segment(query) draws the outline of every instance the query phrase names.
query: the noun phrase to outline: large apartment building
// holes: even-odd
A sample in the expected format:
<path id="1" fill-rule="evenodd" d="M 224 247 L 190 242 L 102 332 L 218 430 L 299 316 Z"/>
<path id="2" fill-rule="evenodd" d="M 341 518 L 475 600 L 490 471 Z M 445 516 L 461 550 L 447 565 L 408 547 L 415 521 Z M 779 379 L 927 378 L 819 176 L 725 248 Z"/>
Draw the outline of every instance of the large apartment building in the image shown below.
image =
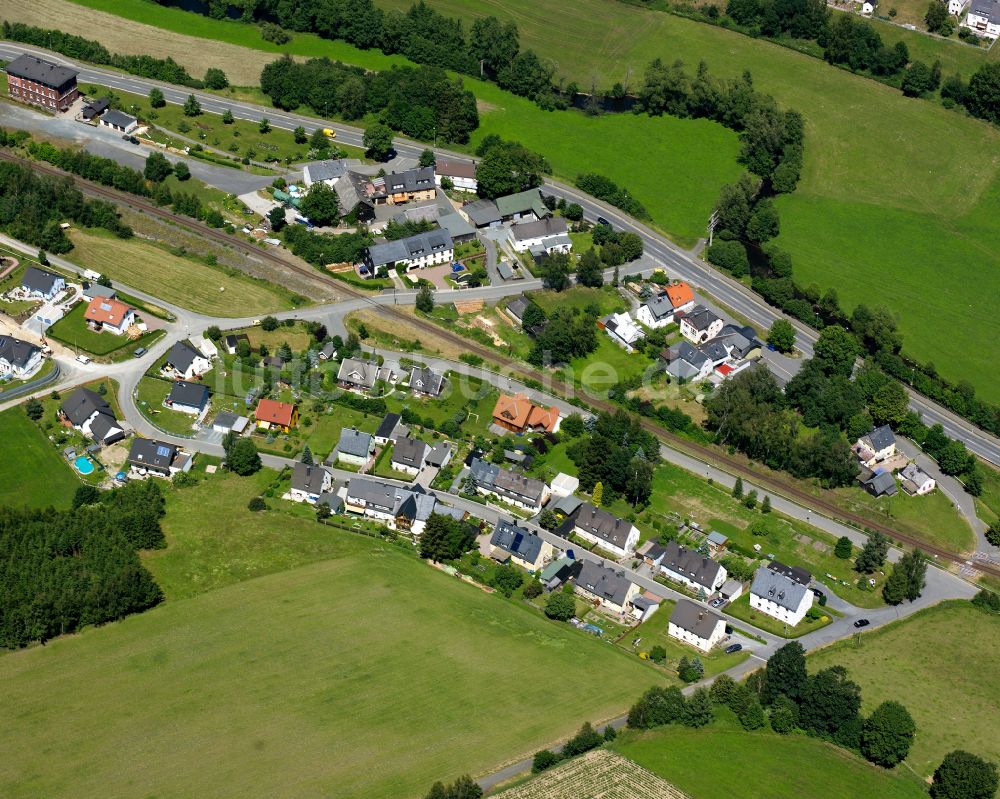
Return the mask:
<path id="1" fill-rule="evenodd" d="M 77 85 L 77 71 L 27 54 L 22 54 L 4 68 L 8 77 L 9 95 L 12 99 L 52 110 L 65 111 L 79 96 Z"/>

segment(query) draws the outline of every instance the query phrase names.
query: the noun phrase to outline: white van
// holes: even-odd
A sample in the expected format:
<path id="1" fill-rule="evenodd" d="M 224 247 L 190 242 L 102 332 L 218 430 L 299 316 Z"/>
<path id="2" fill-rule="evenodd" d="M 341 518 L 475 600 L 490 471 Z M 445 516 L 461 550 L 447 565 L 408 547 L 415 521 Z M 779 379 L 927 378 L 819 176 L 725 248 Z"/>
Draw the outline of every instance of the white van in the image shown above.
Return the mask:
<path id="1" fill-rule="evenodd" d="M 82 364 L 86 365 L 91 363 L 91 358 L 85 355 L 81 354 L 76 356 L 76 361 Z"/>

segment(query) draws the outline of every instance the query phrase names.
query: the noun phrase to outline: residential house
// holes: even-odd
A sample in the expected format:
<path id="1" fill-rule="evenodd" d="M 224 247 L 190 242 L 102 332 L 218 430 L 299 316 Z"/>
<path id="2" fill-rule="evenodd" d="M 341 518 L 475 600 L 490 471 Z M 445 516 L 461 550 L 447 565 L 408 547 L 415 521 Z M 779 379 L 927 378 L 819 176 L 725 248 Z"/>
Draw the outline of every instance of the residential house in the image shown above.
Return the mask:
<path id="1" fill-rule="evenodd" d="M 261 364 L 263 368 L 275 370 L 279 372 L 284 369 L 286 362 L 283 358 L 277 355 L 270 355 L 262 359 Z"/>
<path id="2" fill-rule="evenodd" d="M 445 380 L 444 376 L 434 371 L 428 367 L 412 367 L 410 372 L 409 387 L 416 394 L 427 397 L 439 397 L 444 387 Z"/>
<path id="3" fill-rule="evenodd" d="M 715 556 L 727 548 L 729 540 L 727 536 L 717 531 L 710 531 L 706 539 L 706 543 L 709 549 L 710 555 Z"/>
<path id="4" fill-rule="evenodd" d="M 451 262 L 454 257 L 454 245 L 450 236 L 446 231 L 438 229 L 397 240 L 371 245 L 366 251 L 362 273 L 364 277 L 375 277 L 381 268 L 392 269 L 401 265 L 408 272 L 429 266 Z"/>
<path id="5" fill-rule="evenodd" d="M 478 189 L 478 183 L 476 177 L 476 166 L 474 162 L 460 161 L 448 159 L 438 159 L 435 165 L 435 182 L 439 187 L 443 178 L 448 178 L 455 189 L 475 193 Z"/>
<path id="6" fill-rule="evenodd" d="M 333 341 L 326 341 L 318 353 L 318 358 L 323 361 L 327 361 L 336 358 L 338 352 Z"/>
<path id="7" fill-rule="evenodd" d="M 387 204 L 398 204 L 416 201 L 431 200 L 436 196 L 435 166 L 428 166 L 408 170 L 398 173 L 393 172 L 384 176 L 384 187 Z"/>
<path id="8" fill-rule="evenodd" d="M 786 577 L 795 581 L 804 586 L 809 587 L 812 581 L 812 574 L 807 570 L 798 566 L 790 566 L 776 560 L 772 560 L 768 565 L 768 569 L 779 573 Z"/>
<path id="9" fill-rule="evenodd" d="M 479 493 L 494 496 L 518 507 L 536 511 L 540 510 L 549 497 L 549 488 L 542 480 L 524 476 L 474 457 L 470 465 L 470 475 Z"/>
<path id="10" fill-rule="evenodd" d="M 65 111 L 73 104 L 79 95 L 76 70 L 27 54 L 21 54 L 3 68 L 7 75 L 9 96 L 14 100 L 39 106 L 54 111 Z"/>
<path id="11" fill-rule="evenodd" d="M 949 14 L 960 16 L 966 5 L 969 0 L 949 0 L 947 5 Z"/>
<path id="12" fill-rule="evenodd" d="M 501 519 L 497 523 L 490 540 L 491 549 L 490 557 L 500 562 L 510 561 L 530 572 L 536 571 L 552 558 L 554 551 L 552 545 L 531 531 Z"/>
<path id="13" fill-rule="evenodd" d="M 752 327 L 748 326 L 739 326 L 732 324 L 725 324 L 716 338 L 729 352 L 730 357 L 737 361 L 759 357 L 763 346 Z"/>
<path id="14" fill-rule="evenodd" d="M 613 613 L 624 614 L 628 603 L 639 593 L 639 587 L 630 581 L 623 570 L 606 567 L 598 562 L 588 560 L 583 563 L 580 573 L 575 582 L 576 591 L 590 601 Z"/>
<path id="15" fill-rule="evenodd" d="M 660 361 L 667 374 L 679 381 L 690 382 L 697 382 L 706 378 L 711 374 L 713 367 L 712 361 L 702 352 L 687 341 L 682 340 L 662 351 L 660 355 Z"/>
<path id="16" fill-rule="evenodd" d="M 615 343 L 623 347 L 630 353 L 634 351 L 635 347 L 644 337 L 643 331 L 631 318 L 628 313 L 615 313 L 604 317 L 597 322 L 598 326 L 603 329 Z"/>
<path id="17" fill-rule="evenodd" d="M 307 164 L 303 170 L 303 181 L 306 187 L 310 188 L 313 184 L 322 183 L 332 188 L 338 180 L 346 175 L 348 171 L 348 163 L 346 159 L 331 159 Z"/>
<path id="18" fill-rule="evenodd" d="M 96 282 L 83 283 L 82 297 L 89 302 L 95 298 L 112 299 L 117 299 L 117 292 L 114 288 L 106 286 Z"/>
<path id="19" fill-rule="evenodd" d="M 398 373 L 392 364 L 386 363 L 380 367 L 377 362 L 351 358 L 346 358 L 342 361 L 337 378 L 340 387 L 349 390 L 364 393 L 372 391 L 378 381 L 394 383 L 398 380 Z"/>
<path id="20" fill-rule="evenodd" d="M 870 494 L 875 497 L 886 496 L 894 496 L 897 492 L 897 487 L 895 479 L 890 471 L 880 469 L 876 471 L 864 468 L 859 472 L 858 479 L 861 486 Z"/>
<path id="21" fill-rule="evenodd" d="M 350 480 L 348 484 L 345 505 L 347 511 L 360 514 L 382 522 L 391 529 L 408 532 L 414 535 L 421 535 L 430 516 L 439 510 L 435 495 L 426 493 L 420 486 L 402 487 L 365 478 L 357 477 Z"/>
<path id="22" fill-rule="evenodd" d="M 569 557 L 563 556 L 544 567 L 539 575 L 539 579 L 545 591 L 550 592 L 557 589 L 570 580 L 576 580 L 583 568 L 583 562 Z"/>
<path id="23" fill-rule="evenodd" d="M 923 495 L 929 493 L 935 489 L 936 485 L 936 481 L 925 472 L 916 464 L 911 462 L 902 469 L 899 475 L 902 481 L 902 487 L 909 495 Z"/>
<path id="24" fill-rule="evenodd" d="M 506 304 L 505 309 L 506 313 L 519 325 L 523 325 L 523 318 L 524 314 L 531 302 L 523 293 Z"/>
<path id="25" fill-rule="evenodd" d="M 676 314 L 690 311 L 694 306 L 694 292 L 686 282 L 675 282 L 666 286 L 656 295 L 639 308 L 637 312 L 638 321 L 650 328 L 662 328 L 673 322 Z"/>
<path id="26" fill-rule="evenodd" d="M 701 305 L 696 305 L 680 318 L 680 331 L 683 336 L 695 344 L 700 344 L 713 338 L 720 333 L 725 322 L 709 309 Z"/>
<path id="27" fill-rule="evenodd" d="M 459 209 L 459 213 L 472 225 L 478 229 L 500 227 L 502 218 L 496 203 L 492 200 L 484 199 L 465 204 Z"/>
<path id="28" fill-rule="evenodd" d="M 877 6 L 877 0 L 861 0 L 860 5 L 861 14 L 868 16 L 872 16 Z"/>
<path id="29" fill-rule="evenodd" d="M 139 121 L 134 117 L 115 109 L 109 109 L 100 116 L 99 124 L 120 133 L 128 135 L 134 132 L 139 126 Z"/>
<path id="30" fill-rule="evenodd" d="M 29 265 L 26 269 L 22 278 L 21 287 L 29 297 L 36 297 L 47 301 L 52 299 L 58 294 L 65 289 L 66 283 L 63 277 Z"/>
<path id="31" fill-rule="evenodd" d="M 375 451 L 375 442 L 372 434 L 352 428 L 342 428 L 337 448 L 337 461 L 359 466 L 364 466 L 369 462 Z"/>
<path id="32" fill-rule="evenodd" d="M 235 355 L 239 352 L 240 341 L 246 341 L 248 349 L 249 347 L 249 339 L 246 333 L 240 333 L 238 334 L 227 334 L 223 340 L 223 345 L 227 353 L 231 355 Z"/>
<path id="33" fill-rule="evenodd" d="M 297 406 L 293 403 L 288 403 L 264 398 L 259 401 L 254 413 L 254 418 L 259 429 L 275 431 L 289 432 L 297 425 L 299 417 Z"/>
<path id="34" fill-rule="evenodd" d="M 92 122 L 110 107 L 110 99 L 107 97 L 103 97 L 86 104 L 80 114 L 84 121 Z"/>
<path id="35" fill-rule="evenodd" d="M 408 437 L 403 437 L 396 440 L 393 450 L 390 464 L 393 469 L 411 475 L 417 475 L 424 466 L 429 449 L 428 445 L 420 439 Z"/>
<path id="36" fill-rule="evenodd" d="M 471 241 L 476 237 L 476 230 L 466 219 L 456 212 L 440 214 L 436 220 L 440 228 L 448 233 L 454 243 L 459 244 Z"/>
<path id="37" fill-rule="evenodd" d="M 341 213 L 345 216 L 355 213 L 359 221 L 363 223 L 369 222 L 375 218 L 375 207 L 379 193 L 370 177 L 349 170 L 345 175 L 335 180 L 333 188 L 337 194 Z M 381 194 L 382 202 L 385 194 Z"/>
<path id="38" fill-rule="evenodd" d="M 883 425 L 874 429 L 858 439 L 853 448 L 862 466 L 868 469 L 873 469 L 876 464 L 886 461 L 896 454 L 896 443 L 894 435 L 889 425 Z"/>
<path id="39" fill-rule="evenodd" d="M 431 467 L 440 469 L 445 467 L 450 461 L 454 454 L 454 448 L 447 442 L 442 441 L 435 445 L 426 456 L 426 464 Z"/>
<path id="40" fill-rule="evenodd" d="M 140 476 L 154 476 L 170 478 L 179 472 L 189 472 L 192 464 L 192 457 L 170 443 L 144 438 L 137 438 L 133 441 L 128 457 L 127 462 L 134 473 Z"/>
<path id="41" fill-rule="evenodd" d="M 109 332 L 115 335 L 124 335 L 135 322 L 135 311 L 125 303 L 118 300 L 95 297 L 87 306 L 84 315 L 87 325 L 96 332 Z"/>
<path id="42" fill-rule="evenodd" d="M 493 423 L 504 429 L 517 433 L 534 432 L 557 432 L 560 422 L 559 410 L 554 406 L 547 408 L 535 404 L 523 393 L 512 395 L 501 393 L 492 415 Z"/>
<path id="43" fill-rule="evenodd" d="M 639 539 L 639 529 L 630 522 L 619 518 L 605 510 L 596 507 L 588 502 L 584 502 L 573 516 L 565 522 L 562 528 L 582 538 L 619 557 L 632 555 Z"/>
<path id="44" fill-rule="evenodd" d="M 713 594 L 724 584 L 727 576 L 727 570 L 714 560 L 699 553 L 681 546 L 675 541 L 669 541 L 663 547 L 664 551 L 659 564 L 660 572 L 668 578 L 706 596 Z"/>
<path id="45" fill-rule="evenodd" d="M 315 505 L 322 496 L 331 492 L 333 482 L 331 473 L 321 466 L 296 462 L 293 468 L 290 490 L 289 494 L 291 499 L 297 502 L 304 502 Z"/>
<path id="46" fill-rule="evenodd" d="M 762 566 L 757 569 L 750 591 L 750 607 L 794 627 L 800 623 L 813 603 L 814 595 L 809 588 L 794 579 L 766 566 Z"/>
<path id="47" fill-rule="evenodd" d="M 186 341 L 181 340 L 174 343 L 167 356 L 161 371 L 164 375 L 189 380 L 193 377 L 203 375 L 212 368 L 210 360 Z"/>
<path id="48" fill-rule="evenodd" d="M 184 381 L 178 381 L 173 384 L 169 393 L 163 403 L 171 409 L 196 416 L 200 416 L 208 407 L 210 395 L 208 387 L 203 384 Z"/>
<path id="49" fill-rule="evenodd" d="M 551 492 L 554 497 L 562 498 L 573 495 L 579 488 L 579 479 L 574 476 L 559 472 L 551 482 Z"/>
<path id="50" fill-rule="evenodd" d="M 10 379 L 23 380 L 35 373 L 42 365 L 42 352 L 40 348 L 28 342 L 6 335 L 0 335 L 0 379 Z"/>
<path id="51" fill-rule="evenodd" d="M 191 336 L 190 342 L 195 349 L 204 357 L 211 361 L 217 359 L 219 355 L 219 351 L 215 342 L 204 336 L 201 335 Z"/>
<path id="52" fill-rule="evenodd" d="M 515 252 L 528 252 L 536 256 L 544 254 L 561 253 L 569 253 L 572 249 L 572 244 L 565 219 L 561 218 L 546 217 L 535 221 L 520 222 L 512 225 L 508 231 L 508 239 Z"/>
<path id="53" fill-rule="evenodd" d="M 78 388 L 65 399 L 60 410 L 60 416 L 62 420 L 100 444 L 110 444 L 125 438 L 125 429 L 117 420 L 111 407 L 102 396 L 87 388 Z"/>
<path id="54" fill-rule="evenodd" d="M 703 652 L 708 652 L 720 642 L 725 636 L 726 621 L 723 617 L 692 601 L 682 598 L 676 604 L 668 625 L 668 635 L 676 639 L 693 646 Z"/>
<path id="55" fill-rule="evenodd" d="M 967 16 L 962 25 L 988 38 L 995 39 L 1000 35 L 1000 0 L 972 0 Z"/>
<path id="56" fill-rule="evenodd" d="M 395 442 L 400 433 L 401 423 L 400 425 L 401 416 L 397 413 L 387 413 L 374 433 L 374 439 L 377 445 L 383 446 L 391 442 Z"/>
<path id="57" fill-rule="evenodd" d="M 249 423 L 249 418 L 230 412 L 220 412 L 216 416 L 212 423 L 212 429 L 217 432 L 226 433 L 232 432 L 240 435 L 244 433 Z"/>
<path id="58" fill-rule="evenodd" d="M 536 188 L 515 194 L 497 198 L 496 205 L 501 217 L 505 221 L 512 221 L 541 219 L 551 214 L 542 201 L 540 190 Z"/>

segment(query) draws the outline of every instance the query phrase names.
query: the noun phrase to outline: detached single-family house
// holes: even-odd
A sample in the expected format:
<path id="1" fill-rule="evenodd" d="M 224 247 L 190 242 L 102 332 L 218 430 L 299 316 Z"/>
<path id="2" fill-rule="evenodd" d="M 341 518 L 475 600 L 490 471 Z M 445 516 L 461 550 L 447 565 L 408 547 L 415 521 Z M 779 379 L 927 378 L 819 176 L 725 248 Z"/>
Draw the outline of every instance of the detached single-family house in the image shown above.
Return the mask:
<path id="1" fill-rule="evenodd" d="M 562 527 L 582 538 L 620 557 L 632 555 L 639 539 L 639 530 L 635 525 L 589 503 L 585 502 L 581 505 L 573 516 Z"/>
<path id="2" fill-rule="evenodd" d="M 428 466 L 441 469 L 446 466 L 450 461 L 454 454 L 454 448 L 447 442 L 442 441 L 435 445 L 427 455 L 425 461 Z"/>
<path id="3" fill-rule="evenodd" d="M 681 334 L 695 344 L 700 344 L 717 336 L 721 331 L 725 322 L 711 310 L 701 305 L 696 305 L 681 317 L 679 325 Z"/>
<path id="4" fill-rule="evenodd" d="M 372 434 L 352 428 L 342 428 L 337 448 L 337 461 L 359 466 L 363 466 L 367 464 L 375 452 L 375 442 Z"/>
<path id="5" fill-rule="evenodd" d="M 168 354 L 161 371 L 168 376 L 189 380 L 197 375 L 203 375 L 212 368 L 210 360 L 203 354 L 187 342 L 182 340 L 174 343 Z"/>
<path id="6" fill-rule="evenodd" d="M 639 588 L 629 580 L 624 571 L 602 566 L 599 562 L 587 560 L 583 564 L 580 573 L 575 582 L 576 591 L 588 600 L 614 613 L 624 614 L 628 603 L 639 593 Z"/>
<path id="7" fill-rule="evenodd" d="M 540 510 L 549 497 L 549 488 L 543 481 L 513 472 L 477 458 L 473 458 L 470 464 L 470 475 L 480 494 L 495 496 L 518 507 L 536 511 Z"/>
<path id="8" fill-rule="evenodd" d="M 693 646 L 703 652 L 708 652 L 724 638 L 726 623 L 723 617 L 687 599 L 679 599 L 668 623 L 668 635 L 676 639 Z"/>
<path id="9" fill-rule="evenodd" d="M 561 218 L 546 217 L 535 221 L 520 222 L 511 226 L 508 232 L 508 239 L 515 252 L 530 252 L 534 255 L 550 254 L 558 252 L 563 253 L 569 253 L 572 249 L 572 244 L 565 219 Z"/>
<path id="10" fill-rule="evenodd" d="M 490 540 L 491 549 L 490 557 L 500 562 L 510 561 L 524 569 L 533 572 L 539 569 L 552 558 L 554 551 L 552 545 L 531 531 L 501 519 L 496 526 Z"/>
<path id="11" fill-rule="evenodd" d="M 306 187 L 310 188 L 314 183 L 322 183 L 332 188 L 339 179 L 348 173 L 348 163 L 346 159 L 331 159 L 308 164 L 303 168 L 303 181 Z"/>
<path id="12" fill-rule="evenodd" d="M 472 225 L 478 229 L 499 227 L 502 220 L 501 215 L 496 203 L 492 200 L 483 199 L 466 204 L 459 209 L 459 213 Z"/>
<path id="13" fill-rule="evenodd" d="M 512 221 L 541 219 L 551 214 L 542 201 L 540 189 L 535 188 L 511 195 L 497 198 L 496 205 L 501 217 L 505 221 Z"/>
<path id="14" fill-rule="evenodd" d="M 416 438 L 404 437 L 397 439 L 394 446 L 390 463 L 392 468 L 410 475 L 417 475 L 425 464 L 427 455 L 430 449 L 426 443 Z"/>
<path id="15" fill-rule="evenodd" d="M 959 17 L 968 1 L 969 0 L 948 0 L 948 13 Z"/>
<path id="16" fill-rule="evenodd" d="M 506 304 L 505 308 L 506 314 L 519 325 L 523 325 L 523 318 L 524 314 L 531 302 L 523 293 Z"/>
<path id="17" fill-rule="evenodd" d="M 315 505 L 321 496 L 330 492 L 332 488 L 332 476 L 330 472 L 321 466 L 296 462 L 293 468 L 291 484 L 289 495 L 291 499 L 297 502 L 305 502 Z"/>
<path id="18" fill-rule="evenodd" d="M 695 591 L 703 592 L 707 596 L 718 590 L 726 582 L 727 572 L 721 564 L 697 552 L 681 546 L 675 541 L 669 541 L 663 547 L 664 551 L 659 563 L 660 572 L 669 579 L 682 584 Z"/>
<path id="19" fill-rule="evenodd" d="M 131 446 L 127 461 L 132 471 L 138 475 L 143 476 L 148 475 L 168 478 L 179 472 L 186 472 L 190 470 L 192 463 L 191 456 L 183 452 L 174 445 L 166 442 L 136 437 Z"/>
<path id="20" fill-rule="evenodd" d="M 387 413 L 379 425 L 374 434 L 374 439 L 377 445 L 383 446 L 390 442 L 395 442 L 398 436 L 406 434 L 405 429 L 401 424 L 401 415 L 396 413 Z"/>
<path id="21" fill-rule="evenodd" d="M 864 467 L 859 473 L 858 480 L 861 486 L 870 494 L 875 497 L 886 496 L 894 496 L 897 492 L 897 487 L 895 479 L 893 475 L 890 471 L 882 469 L 874 471 Z"/>
<path id="22" fill-rule="evenodd" d="M 766 566 L 760 566 L 756 572 L 750 591 L 750 607 L 788 624 L 794 626 L 800 623 L 813 603 L 814 595 L 809 588 L 794 579 Z"/>
<path id="23" fill-rule="evenodd" d="M 66 283 L 63 277 L 29 265 L 26 269 L 22 278 L 21 287 L 29 296 L 49 301 L 65 288 Z"/>
<path id="24" fill-rule="evenodd" d="M 677 380 L 687 382 L 697 382 L 706 378 L 711 374 L 713 367 L 712 361 L 702 352 L 687 341 L 682 340 L 662 351 L 660 355 L 660 361 L 666 373 Z"/>
<path id="25" fill-rule="evenodd" d="M 729 351 L 730 357 L 736 360 L 755 358 L 760 355 L 763 346 L 752 327 L 746 326 L 738 326 L 734 324 L 725 324 L 716 339 Z"/>
<path id="26" fill-rule="evenodd" d="M 501 393 L 492 415 L 493 423 L 504 429 L 517 433 L 534 432 L 554 432 L 558 430 L 560 419 L 558 408 L 554 406 L 547 408 L 535 404 L 523 393 L 511 395 Z"/>
<path id="27" fill-rule="evenodd" d="M 299 414 L 296 404 L 287 403 L 264 398 L 259 401 L 254 413 L 254 417 L 259 429 L 268 430 L 280 430 L 287 433 L 297 425 Z"/>
<path id="28" fill-rule="evenodd" d="M 675 282 L 668 285 L 638 309 L 637 314 L 638 321 L 650 328 L 662 328 L 673 322 L 676 314 L 691 310 L 694 306 L 694 292 L 686 282 Z"/>
<path id="29" fill-rule="evenodd" d="M 115 109 L 109 109 L 100 116 L 100 125 L 111 129 L 123 134 L 131 134 L 139 125 L 138 120 L 132 116 Z"/>
<path id="30" fill-rule="evenodd" d="M 894 435 L 889 425 L 883 425 L 874 429 L 858 439 L 853 448 L 861 465 L 868 469 L 873 469 L 877 463 L 884 462 L 896 454 L 896 443 Z"/>
<path id="31" fill-rule="evenodd" d="M 40 348 L 28 342 L 10 336 L 0 335 L 0 378 L 8 378 L 20 380 L 28 378 L 38 370 L 42 363 L 42 352 Z"/>
<path id="32" fill-rule="evenodd" d="M 923 495 L 929 493 L 935 489 L 936 485 L 936 481 L 921 469 L 916 464 L 911 462 L 902 469 L 899 475 L 902 481 L 902 487 L 909 495 Z"/>
<path id="33" fill-rule="evenodd" d="M 435 166 L 426 166 L 412 169 L 397 173 L 393 172 L 384 176 L 384 187 L 387 204 L 400 204 L 414 201 L 433 200 L 436 195 Z"/>
<path id="34" fill-rule="evenodd" d="M 194 415 L 199 416 L 205 411 L 209 404 L 210 394 L 208 387 L 202 384 L 185 381 L 178 381 L 173 384 L 169 393 L 164 401 L 164 405 L 174 410 Z"/>
<path id="35" fill-rule="evenodd" d="M 397 266 L 403 266 L 407 272 L 433 265 L 447 263 L 454 259 L 454 244 L 447 231 L 437 229 L 401 239 L 371 245 L 366 251 L 362 273 L 366 277 L 374 277 L 381 268 L 393 269 Z"/>
<path id="36" fill-rule="evenodd" d="M 125 431 L 122 424 L 118 422 L 110 405 L 98 393 L 86 388 L 78 388 L 65 399 L 60 411 L 60 416 L 63 421 L 92 438 L 98 444 L 110 444 L 125 438 Z"/>
<path id="37" fill-rule="evenodd" d="M 444 510 L 444 506 L 438 506 L 435 495 L 426 493 L 419 485 L 408 488 L 400 487 L 359 477 L 349 480 L 345 504 L 346 511 L 363 515 L 380 521 L 390 528 L 418 535 L 422 533 L 430 516 L 439 509 Z"/>
<path id="38" fill-rule="evenodd" d="M 629 353 L 633 352 L 637 343 L 645 337 L 642 330 L 631 318 L 627 312 L 610 314 L 597 321 L 598 327 L 602 328 L 617 345 L 624 347 Z"/>
<path id="39" fill-rule="evenodd" d="M 410 372 L 409 387 L 415 394 L 428 397 L 436 397 L 440 395 L 443 389 L 445 381 L 444 376 L 434 371 L 428 367 L 412 367 Z"/>
<path id="40" fill-rule="evenodd" d="M 249 339 L 246 333 L 240 333 L 238 334 L 227 334 L 223 340 L 223 345 L 227 353 L 231 355 L 235 355 L 239 352 L 240 341 L 247 341 L 247 347 L 249 347 Z"/>
<path id="41" fill-rule="evenodd" d="M 468 192 L 475 192 L 479 189 L 476 177 L 476 166 L 473 162 L 439 159 L 435 165 L 435 184 L 440 187 L 443 178 L 448 178 L 455 189 Z"/>
<path id="42" fill-rule="evenodd" d="M 96 332 L 109 332 L 115 335 L 124 335 L 135 322 L 135 310 L 120 300 L 95 297 L 87 306 L 84 315 L 87 325 Z"/>
<path id="43" fill-rule="evenodd" d="M 344 358 L 339 369 L 337 378 L 339 386 L 345 389 L 363 392 L 370 392 L 379 378 L 380 367 L 377 362 L 362 360 L 354 358 Z"/>

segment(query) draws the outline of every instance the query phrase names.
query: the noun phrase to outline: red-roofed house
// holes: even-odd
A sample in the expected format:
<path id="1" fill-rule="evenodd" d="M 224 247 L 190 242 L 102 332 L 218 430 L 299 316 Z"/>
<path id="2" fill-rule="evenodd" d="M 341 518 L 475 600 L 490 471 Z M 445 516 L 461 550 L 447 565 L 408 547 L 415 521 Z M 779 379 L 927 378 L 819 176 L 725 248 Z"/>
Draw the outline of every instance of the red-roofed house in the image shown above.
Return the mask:
<path id="1" fill-rule="evenodd" d="M 288 432 L 297 425 L 299 415 L 296 405 L 268 399 L 261 399 L 255 411 L 255 418 L 258 428 L 266 430 L 277 429 Z"/>
<path id="2" fill-rule="evenodd" d="M 518 433 L 538 431 L 554 432 L 558 429 L 560 418 L 558 409 L 554 406 L 547 408 L 536 405 L 524 394 L 511 395 L 501 394 L 493 412 L 493 419 L 494 423 L 505 429 Z"/>
<path id="3" fill-rule="evenodd" d="M 135 310 L 120 300 L 97 296 L 93 298 L 88 305 L 84 314 L 85 319 L 89 327 L 97 332 L 110 332 L 116 335 L 123 335 L 135 322 Z"/>

